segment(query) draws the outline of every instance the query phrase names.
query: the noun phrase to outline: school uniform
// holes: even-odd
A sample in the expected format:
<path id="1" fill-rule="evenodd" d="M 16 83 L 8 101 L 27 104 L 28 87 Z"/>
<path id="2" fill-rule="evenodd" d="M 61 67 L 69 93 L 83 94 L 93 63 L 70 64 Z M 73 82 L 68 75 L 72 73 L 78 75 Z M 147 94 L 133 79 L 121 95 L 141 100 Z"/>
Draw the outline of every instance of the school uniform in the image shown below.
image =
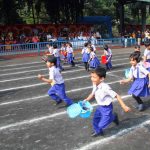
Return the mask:
<path id="1" fill-rule="evenodd" d="M 94 44 L 91 44 L 91 48 L 92 47 L 94 52 L 96 52 L 96 48 Z"/>
<path id="2" fill-rule="evenodd" d="M 51 98 L 57 102 L 59 102 L 63 100 L 68 106 L 72 104 L 73 103 L 71 99 L 67 97 L 65 90 L 65 87 L 64 80 L 59 70 L 59 69 L 54 66 L 50 68 L 49 69 L 49 79 L 53 80 L 52 85 L 51 83 L 51 87 L 48 91 L 48 94 Z"/>
<path id="3" fill-rule="evenodd" d="M 60 50 L 58 49 L 53 49 L 53 54 L 55 58 L 56 56 L 57 62 L 57 66 L 60 70 L 64 70 L 63 69 L 61 65 L 60 52 Z"/>
<path id="4" fill-rule="evenodd" d="M 146 62 L 150 62 L 150 50 L 146 49 L 145 48 L 144 55 L 147 59 Z"/>
<path id="5" fill-rule="evenodd" d="M 88 62 L 90 58 L 90 52 L 89 48 L 85 47 L 82 49 L 81 55 L 82 53 L 82 62 L 84 63 L 85 69 L 85 70 L 89 71 L 89 66 Z"/>
<path id="6" fill-rule="evenodd" d="M 88 62 L 90 57 L 90 53 L 88 48 L 86 47 L 83 48 L 81 54 L 82 52 L 82 62 Z"/>
<path id="7" fill-rule="evenodd" d="M 132 77 L 134 81 L 133 82 L 128 92 L 128 94 L 135 95 L 137 98 L 137 96 L 140 97 L 146 97 L 150 95 L 150 92 L 148 86 L 149 82 L 148 77 L 149 71 L 144 68 L 143 65 L 139 64 L 138 63 L 136 67 L 131 66 L 133 67 L 130 68 L 129 76 L 131 79 Z"/>
<path id="8" fill-rule="evenodd" d="M 107 52 L 105 49 L 104 52 L 106 56 L 106 58 L 108 62 L 106 64 L 106 68 L 110 70 L 111 68 L 112 70 L 112 65 L 111 61 L 112 57 L 112 52 L 110 48 L 108 48 Z M 109 59 L 109 60 L 108 61 L 108 59 Z"/>
<path id="9" fill-rule="evenodd" d="M 53 48 L 51 47 L 49 47 L 48 50 L 51 55 L 53 54 Z"/>
<path id="10" fill-rule="evenodd" d="M 94 85 L 93 87 L 93 91 L 92 92 L 95 96 L 96 102 L 97 100 L 98 106 L 94 114 L 93 121 L 93 130 L 98 134 L 99 134 L 103 133 L 103 129 L 105 128 L 112 122 L 116 119 L 116 117 L 113 113 L 113 107 L 112 102 L 115 97 L 116 97 L 117 93 L 113 91 L 110 87 L 110 86 L 103 82 L 98 85 L 99 86 Z"/>
<path id="11" fill-rule="evenodd" d="M 100 66 L 100 62 L 97 57 L 95 53 L 93 52 L 91 52 L 90 55 L 90 60 L 89 64 L 90 68 L 94 68 L 94 69 Z"/>
<path id="12" fill-rule="evenodd" d="M 61 47 L 61 49 L 60 49 L 62 52 L 62 57 L 64 60 L 68 58 L 67 57 L 66 47 Z"/>
<path id="13" fill-rule="evenodd" d="M 73 60 L 74 60 L 73 52 L 73 48 L 72 47 L 68 47 L 66 48 L 67 54 L 67 60 L 70 65 L 71 63 L 73 67 L 75 64 Z"/>

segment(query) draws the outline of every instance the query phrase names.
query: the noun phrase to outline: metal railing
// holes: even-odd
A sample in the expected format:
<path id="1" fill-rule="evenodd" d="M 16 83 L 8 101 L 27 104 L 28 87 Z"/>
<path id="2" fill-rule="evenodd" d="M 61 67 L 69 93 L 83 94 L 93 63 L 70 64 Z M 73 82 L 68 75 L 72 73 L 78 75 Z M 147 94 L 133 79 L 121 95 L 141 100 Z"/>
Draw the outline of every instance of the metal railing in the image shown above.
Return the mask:
<path id="1" fill-rule="evenodd" d="M 49 44 L 51 45 L 58 44 L 56 45 L 60 48 L 62 44 L 68 42 L 72 43 L 72 45 L 75 50 L 83 47 L 85 45 L 83 44 L 87 42 L 90 40 L 70 40 L 68 41 L 62 41 L 46 42 L 32 43 L 18 44 L 4 45 L 0 45 L 0 56 L 7 55 L 23 54 L 28 53 L 38 53 L 43 52 L 48 49 L 47 48 L 46 45 Z M 90 39 L 91 43 L 95 44 L 96 47 L 103 47 L 104 44 L 106 44 L 110 46 L 115 46 L 128 47 L 132 46 L 136 44 L 136 39 L 130 38 L 126 39 L 118 38 L 113 38 L 111 39 L 98 39 L 94 40 Z"/>

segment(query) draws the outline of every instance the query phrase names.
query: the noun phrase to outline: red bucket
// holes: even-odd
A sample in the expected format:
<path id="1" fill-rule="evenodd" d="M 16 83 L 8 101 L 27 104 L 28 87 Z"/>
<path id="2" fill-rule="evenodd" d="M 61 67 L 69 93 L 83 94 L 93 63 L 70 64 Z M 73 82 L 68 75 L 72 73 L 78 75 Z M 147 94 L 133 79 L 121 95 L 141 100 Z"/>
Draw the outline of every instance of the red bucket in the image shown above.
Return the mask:
<path id="1" fill-rule="evenodd" d="M 106 64 L 107 62 L 107 57 L 104 55 L 102 55 L 101 58 L 101 62 L 102 64 Z"/>
<path id="2" fill-rule="evenodd" d="M 67 56 L 67 52 L 66 51 L 62 51 L 61 54 L 66 57 Z"/>

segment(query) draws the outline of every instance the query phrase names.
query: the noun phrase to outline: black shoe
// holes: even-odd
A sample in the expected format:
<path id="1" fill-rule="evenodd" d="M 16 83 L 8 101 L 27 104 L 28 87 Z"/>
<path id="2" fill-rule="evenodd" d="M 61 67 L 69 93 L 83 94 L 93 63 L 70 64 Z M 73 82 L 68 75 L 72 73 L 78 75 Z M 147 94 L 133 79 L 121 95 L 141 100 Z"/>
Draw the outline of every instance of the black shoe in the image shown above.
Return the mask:
<path id="1" fill-rule="evenodd" d="M 115 118 L 113 122 L 118 126 L 119 125 L 119 121 L 117 113 L 114 113 Z"/>
<path id="2" fill-rule="evenodd" d="M 92 137 L 104 136 L 104 133 L 103 132 L 99 133 L 94 132 L 91 134 L 91 138 Z"/>
<path id="3" fill-rule="evenodd" d="M 58 104 L 62 103 L 62 100 L 58 101 L 56 101 L 55 105 L 60 105 Z"/>
<path id="4" fill-rule="evenodd" d="M 138 107 L 139 112 L 140 111 L 144 111 L 144 107 L 145 109 L 144 104 L 139 104 Z"/>

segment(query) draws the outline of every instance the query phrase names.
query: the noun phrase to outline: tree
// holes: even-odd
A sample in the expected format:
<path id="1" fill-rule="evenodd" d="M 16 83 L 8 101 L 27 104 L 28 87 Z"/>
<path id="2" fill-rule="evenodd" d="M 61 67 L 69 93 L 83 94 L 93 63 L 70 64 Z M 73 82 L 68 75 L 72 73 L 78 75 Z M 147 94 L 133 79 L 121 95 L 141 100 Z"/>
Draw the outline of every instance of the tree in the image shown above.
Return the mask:
<path id="1" fill-rule="evenodd" d="M 1 0 L 0 4 L 1 4 L 0 10 L 1 16 L 0 22 L 4 23 L 5 24 L 11 24 L 18 23 L 22 22 L 22 20 L 19 16 L 16 10 L 17 10 L 17 5 L 15 0 Z"/>

